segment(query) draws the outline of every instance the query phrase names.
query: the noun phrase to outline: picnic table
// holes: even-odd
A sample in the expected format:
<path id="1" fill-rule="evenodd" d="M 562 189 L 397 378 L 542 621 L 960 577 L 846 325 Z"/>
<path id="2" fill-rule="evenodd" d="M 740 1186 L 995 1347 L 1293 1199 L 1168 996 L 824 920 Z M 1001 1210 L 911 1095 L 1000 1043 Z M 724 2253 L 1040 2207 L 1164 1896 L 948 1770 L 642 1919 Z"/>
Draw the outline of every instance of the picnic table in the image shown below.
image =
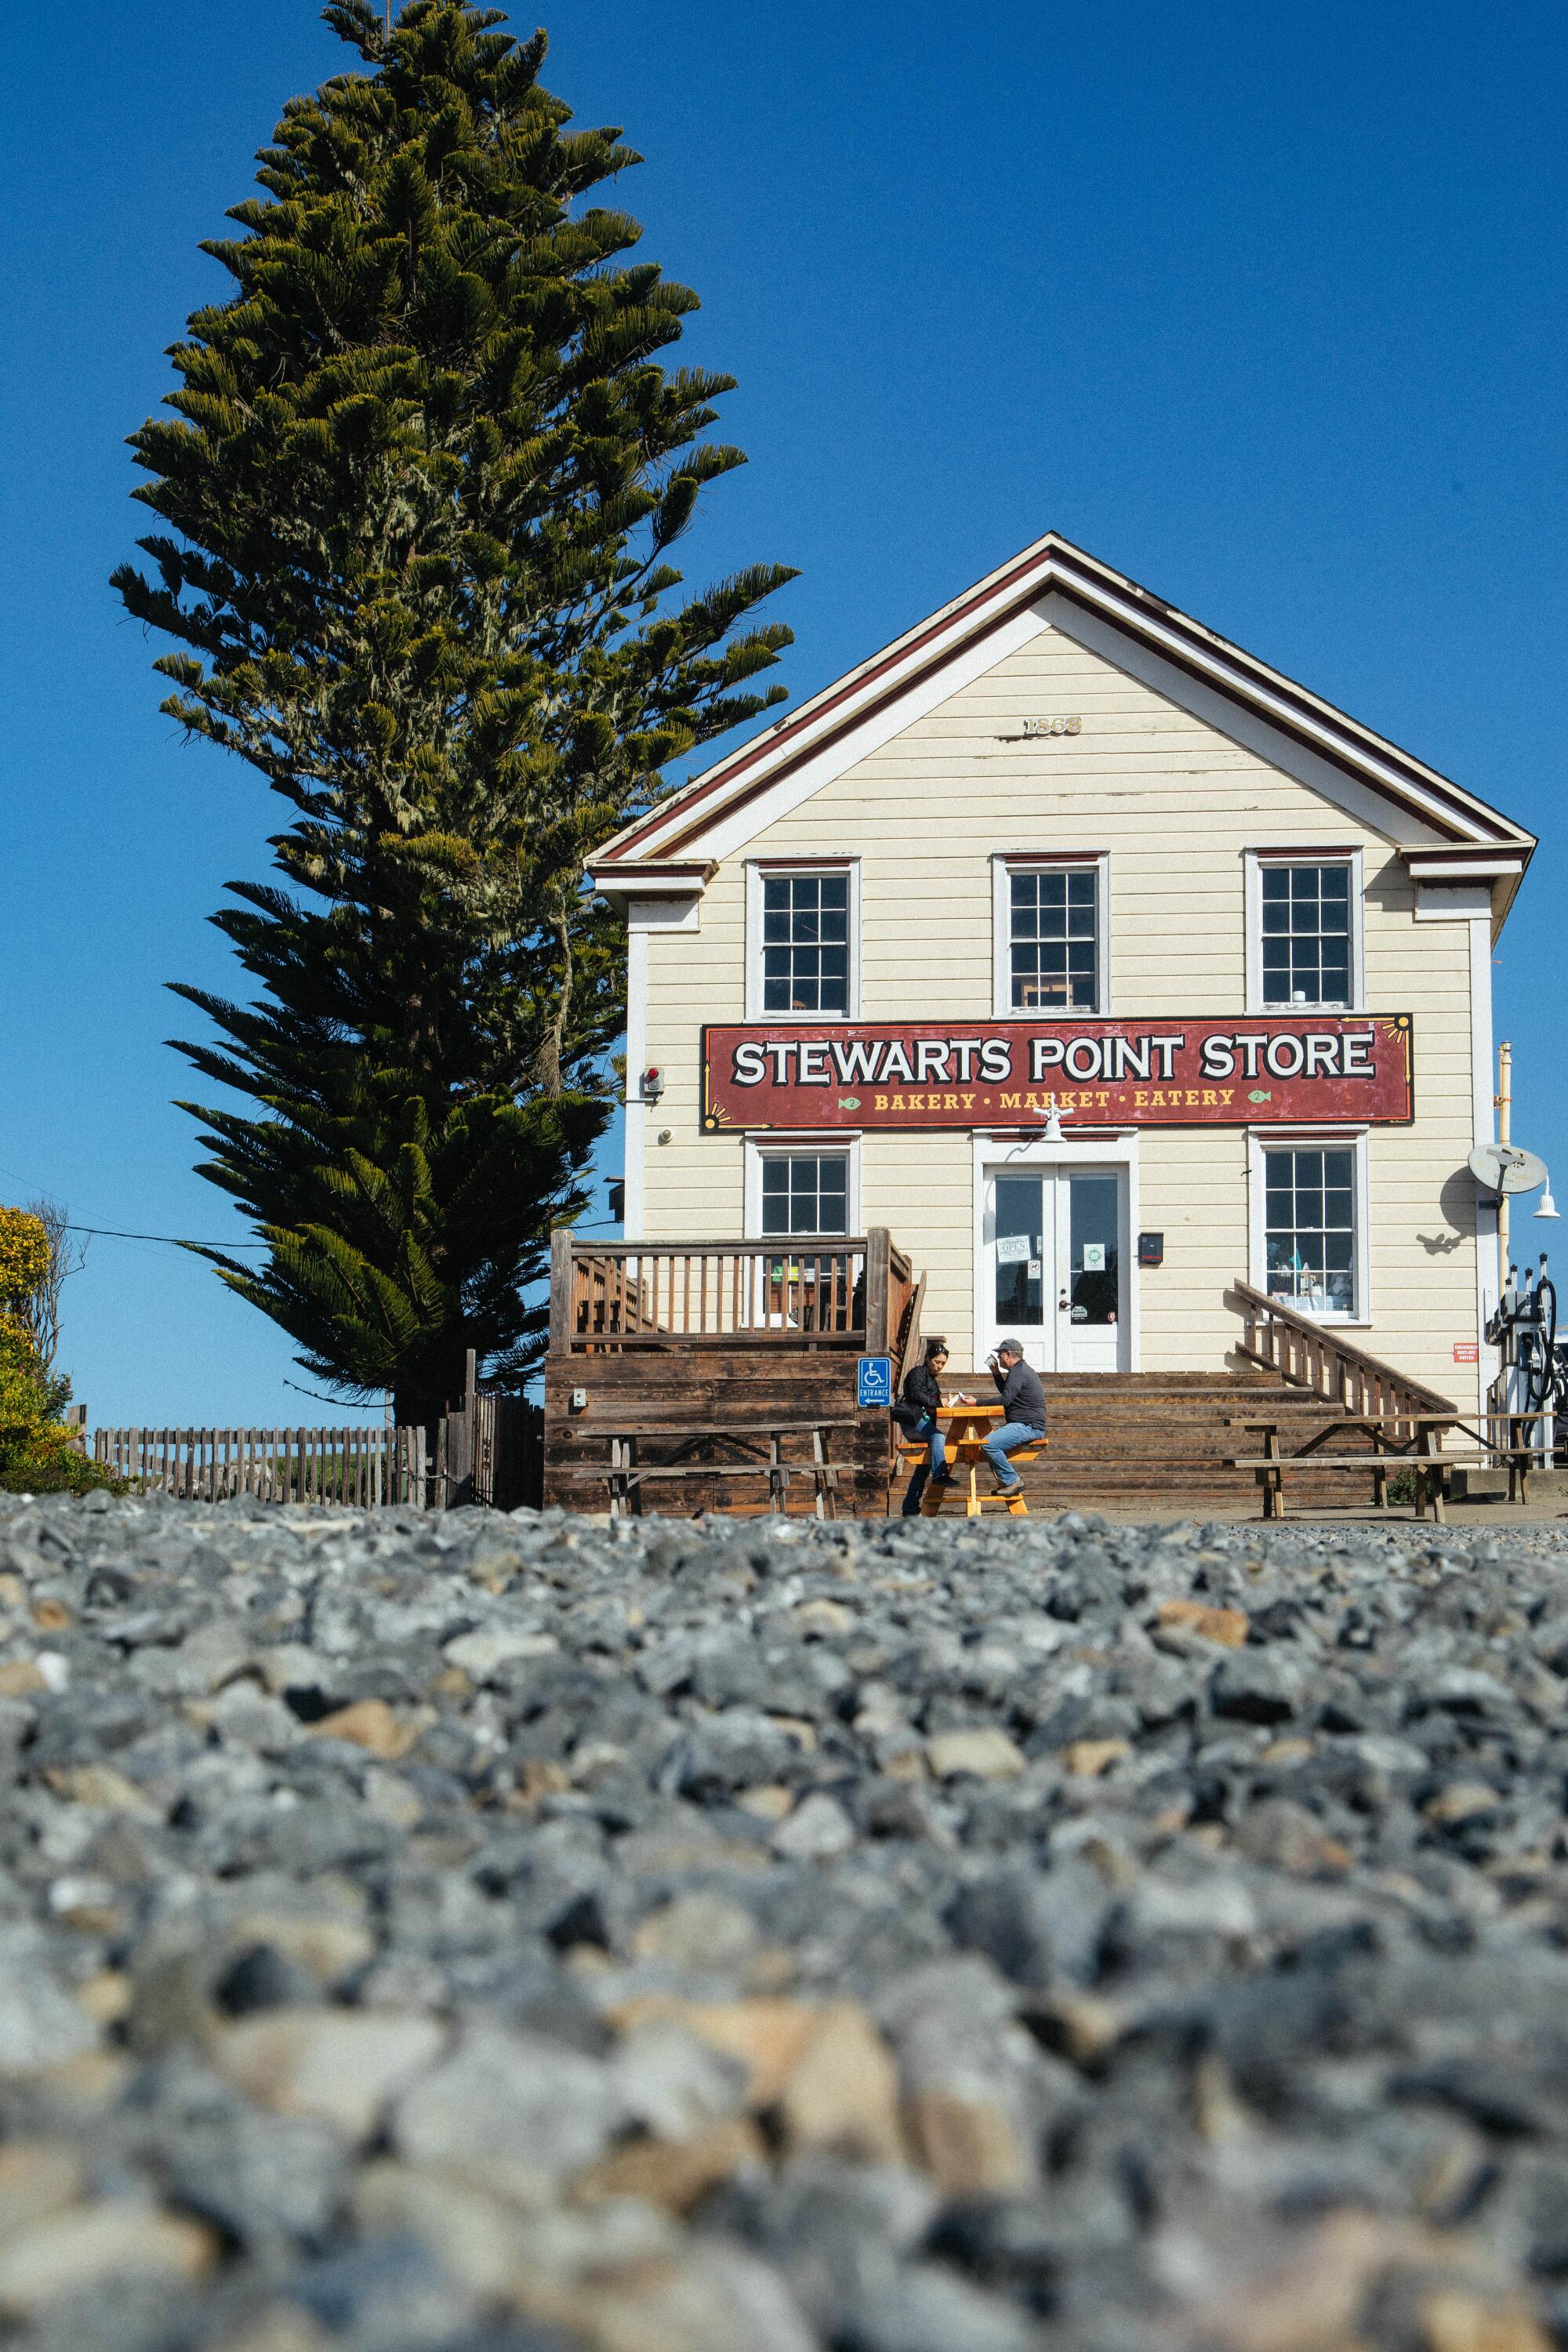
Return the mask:
<path id="1" fill-rule="evenodd" d="M 605 1464 L 570 1466 L 555 1474 L 567 1478 L 607 1483 L 611 1517 L 628 1516 L 632 1499 L 647 1482 L 671 1480 L 767 1478 L 770 1515 L 785 1512 L 790 1481 L 807 1480 L 815 1486 L 816 1517 L 834 1519 L 840 1475 L 856 1467 L 852 1462 L 829 1462 L 826 1451 L 828 1433 L 858 1427 L 854 1418 L 808 1421 L 770 1421 L 764 1423 L 691 1426 L 626 1422 L 597 1425 L 583 1433 L 607 1440 L 608 1453 Z M 689 1458 L 696 1447 L 725 1445 L 744 1457 L 741 1460 L 695 1462 Z M 810 1461 L 786 1461 L 783 1441 L 792 1435 L 810 1436 Z M 642 1450 L 650 1444 L 667 1449 L 647 1457 Z"/>
<path id="2" fill-rule="evenodd" d="M 952 1489 L 965 1495 L 965 1516 L 982 1516 L 987 1503 L 1003 1505 L 1011 1516 L 1027 1516 L 1027 1507 L 1021 1494 L 1006 1497 L 982 1495 L 977 1485 L 984 1445 L 993 1427 L 1005 1417 L 999 1397 L 970 1404 L 945 1404 L 936 1418 L 943 1429 L 949 1463 L 967 1470 L 967 1488 L 954 1479 L 952 1488 L 934 1480 L 929 1482 L 921 1498 L 921 1517 L 937 1517 Z M 899 1451 L 909 1460 L 911 1470 L 929 1458 L 929 1447 L 923 1440 L 902 1443 Z M 1043 1432 L 1035 1445 L 1023 1448 L 1009 1457 L 1015 1464 L 1036 1461 L 1047 1442 Z"/>
<path id="3" fill-rule="evenodd" d="M 1370 1474 L 1373 1479 L 1374 1510 L 1388 1512 L 1387 1486 L 1390 1472 L 1409 1471 L 1413 1480 L 1415 1516 L 1445 1524 L 1448 1476 L 1453 1467 L 1505 1465 L 1509 1472 L 1509 1500 L 1526 1501 L 1532 1449 L 1524 1435 L 1521 1415 L 1468 1415 L 1457 1410 L 1441 1413 L 1337 1414 L 1306 1442 L 1287 1454 L 1279 1450 L 1280 1418 L 1228 1417 L 1227 1423 L 1261 1438 L 1261 1455 L 1234 1457 L 1233 1467 L 1253 1470 L 1262 1492 L 1262 1515 L 1267 1520 L 1285 1517 L 1284 1473 L 1298 1468 Z M 1444 1451 L 1444 1438 L 1456 1431 L 1470 1442 L 1469 1449 L 1458 1454 Z M 1358 1435 L 1368 1442 L 1364 1451 L 1327 1451 L 1333 1442 Z M 1493 1437 L 1485 1433 L 1500 1425 L 1506 1433 Z"/>

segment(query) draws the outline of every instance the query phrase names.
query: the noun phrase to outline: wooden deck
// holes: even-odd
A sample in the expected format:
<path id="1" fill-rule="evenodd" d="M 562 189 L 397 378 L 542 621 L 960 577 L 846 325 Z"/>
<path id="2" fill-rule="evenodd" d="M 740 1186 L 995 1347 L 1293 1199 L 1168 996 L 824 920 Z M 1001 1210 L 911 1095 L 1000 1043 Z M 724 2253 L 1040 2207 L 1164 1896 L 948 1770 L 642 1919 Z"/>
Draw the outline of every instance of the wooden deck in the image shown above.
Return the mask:
<path id="1" fill-rule="evenodd" d="M 812 1474 L 823 1452 L 813 1433 L 828 1432 L 827 1458 L 843 1465 L 833 1487 L 839 1516 L 879 1515 L 888 1508 L 893 1432 L 886 1408 L 857 1405 L 857 1364 L 861 1356 L 890 1356 L 896 1383 L 918 1326 L 920 1283 L 886 1228 L 860 1238 L 799 1236 L 761 1243 L 605 1244 L 578 1242 L 565 1230 L 552 1237 L 550 1346 L 545 1365 L 545 1500 L 576 1509 L 605 1509 L 611 1501 L 612 1447 L 635 1439 L 637 1461 L 656 1465 L 662 1446 L 682 1476 L 642 1481 L 626 1499 L 632 1509 L 687 1516 L 696 1512 L 816 1514 L 822 1486 Z M 696 1441 L 739 1432 L 757 1439 L 755 1472 L 747 1475 L 734 1447 L 713 1446 L 711 1478 L 692 1475 Z"/>

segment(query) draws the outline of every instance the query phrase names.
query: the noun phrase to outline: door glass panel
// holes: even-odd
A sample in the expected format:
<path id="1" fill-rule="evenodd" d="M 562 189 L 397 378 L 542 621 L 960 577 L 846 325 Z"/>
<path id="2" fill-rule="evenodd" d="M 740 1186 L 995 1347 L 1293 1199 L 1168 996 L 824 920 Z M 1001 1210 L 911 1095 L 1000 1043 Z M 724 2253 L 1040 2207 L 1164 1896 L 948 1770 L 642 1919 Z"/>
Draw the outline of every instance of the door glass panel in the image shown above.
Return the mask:
<path id="1" fill-rule="evenodd" d="M 1070 1248 L 1068 1290 L 1071 1323 L 1077 1328 L 1114 1326 L 1119 1318 L 1119 1182 L 1115 1176 L 1075 1176 L 1070 1179 Z"/>
<path id="2" fill-rule="evenodd" d="M 1042 1323 L 1043 1280 L 1042 1180 L 1038 1177 L 998 1176 L 994 1182 L 994 1309 L 998 1329 L 1004 1333 L 1013 1327 L 1038 1326 Z"/>

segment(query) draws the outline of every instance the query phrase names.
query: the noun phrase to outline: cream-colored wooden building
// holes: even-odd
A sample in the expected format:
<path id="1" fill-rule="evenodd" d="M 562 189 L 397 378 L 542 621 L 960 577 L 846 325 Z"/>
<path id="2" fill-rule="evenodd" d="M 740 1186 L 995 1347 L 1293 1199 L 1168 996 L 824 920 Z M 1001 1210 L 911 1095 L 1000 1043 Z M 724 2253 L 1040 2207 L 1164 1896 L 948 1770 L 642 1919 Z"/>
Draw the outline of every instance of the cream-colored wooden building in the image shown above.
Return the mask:
<path id="1" fill-rule="evenodd" d="M 979 1361 L 1006 1329 L 1045 1370 L 1219 1370 L 1240 1333 L 1233 1282 L 1272 1293 L 1464 1405 L 1491 1374 L 1481 1328 L 1497 1287 L 1496 1216 L 1466 1160 L 1493 1133 L 1492 944 L 1535 845 L 1531 835 L 1450 781 L 1053 533 L 664 802 L 594 860 L 593 881 L 626 906 L 629 982 L 625 1234 L 652 1242 L 857 1233 L 885 1224 L 927 1279 L 923 1328 L 950 1337 L 955 1366 Z"/>

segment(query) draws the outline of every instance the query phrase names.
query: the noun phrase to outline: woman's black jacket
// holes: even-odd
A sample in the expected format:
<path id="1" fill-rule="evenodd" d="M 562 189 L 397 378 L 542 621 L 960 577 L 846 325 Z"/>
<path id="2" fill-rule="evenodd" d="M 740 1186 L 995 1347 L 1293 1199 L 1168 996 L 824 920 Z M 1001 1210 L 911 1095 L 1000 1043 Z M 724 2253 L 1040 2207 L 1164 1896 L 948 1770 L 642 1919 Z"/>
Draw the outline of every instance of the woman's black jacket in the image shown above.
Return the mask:
<path id="1" fill-rule="evenodd" d="M 938 1381 L 923 1360 L 912 1368 L 904 1380 L 900 1407 L 897 1409 L 895 1416 L 905 1426 L 913 1426 L 919 1420 L 942 1409 L 942 1401 Z"/>

